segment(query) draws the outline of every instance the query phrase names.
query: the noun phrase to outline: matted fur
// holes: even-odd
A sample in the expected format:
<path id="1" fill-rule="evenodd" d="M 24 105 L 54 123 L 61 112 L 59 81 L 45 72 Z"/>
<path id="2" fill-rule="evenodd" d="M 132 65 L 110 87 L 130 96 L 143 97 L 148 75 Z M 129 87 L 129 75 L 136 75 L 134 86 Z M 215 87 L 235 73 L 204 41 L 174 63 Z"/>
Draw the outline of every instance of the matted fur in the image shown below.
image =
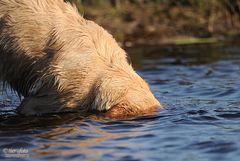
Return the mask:
<path id="1" fill-rule="evenodd" d="M 135 115 L 149 110 L 153 107 L 160 106 L 159 102 L 153 96 L 146 82 L 139 77 L 133 69 L 131 65 L 128 64 L 125 51 L 121 49 L 111 35 L 102 28 L 93 22 L 85 19 L 79 15 L 76 8 L 70 4 L 66 3 L 61 0 L 0 0 L 0 79 L 8 84 L 20 94 L 25 97 L 19 108 L 20 113 L 27 115 L 37 115 L 47 113 L 69 111 L 105 111 L 109 110 L 108 116 L 118 117 L 118 110 L 120 115 Z"/>

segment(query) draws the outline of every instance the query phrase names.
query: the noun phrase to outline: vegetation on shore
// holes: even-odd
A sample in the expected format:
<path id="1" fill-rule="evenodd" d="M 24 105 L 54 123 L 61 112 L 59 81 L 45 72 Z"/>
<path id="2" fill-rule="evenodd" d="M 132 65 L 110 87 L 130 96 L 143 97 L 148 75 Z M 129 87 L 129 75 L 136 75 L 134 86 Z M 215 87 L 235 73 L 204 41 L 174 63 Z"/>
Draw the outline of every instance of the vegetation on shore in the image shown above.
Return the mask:
<path id="1" fill-rule="evenodd" d="M 233 40 L 240 39 L 240 0 L 161 0 L 67 0 L 76 4 L 80 12 L 85 18 L 96 21 L 97 23 L 101 25 L 114 35 L 117 40 L 127 45 L 130 45 L 134 42 L 138 44 L 153 44 L 151 45 L 166 43 L 176 43 L 180 44 L 193 43 L 211 43 L 220 40 Z"/>

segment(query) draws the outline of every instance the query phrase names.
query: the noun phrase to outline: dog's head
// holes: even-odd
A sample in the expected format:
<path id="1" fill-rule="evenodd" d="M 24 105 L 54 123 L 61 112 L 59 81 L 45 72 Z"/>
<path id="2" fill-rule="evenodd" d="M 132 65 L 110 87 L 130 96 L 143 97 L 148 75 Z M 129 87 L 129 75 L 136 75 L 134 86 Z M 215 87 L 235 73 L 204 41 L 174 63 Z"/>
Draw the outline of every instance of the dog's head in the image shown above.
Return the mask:
<path id="1" fill-rule="evenodd" d="M 112 118 L 126 118 L 140 115 L 152 112 L 156 109 L 160 107 L 160 103 L 158 101 L 154 96 L 151 91 L 147 83 L 129 66 L 123 70 L 120 68 L 110 69 L 104 74 L 102 76 L 100 80 L 96 86 L 95 94 L 95 98 L 93 107 L 99 111 L 106 111 L 106 116 Z"/>

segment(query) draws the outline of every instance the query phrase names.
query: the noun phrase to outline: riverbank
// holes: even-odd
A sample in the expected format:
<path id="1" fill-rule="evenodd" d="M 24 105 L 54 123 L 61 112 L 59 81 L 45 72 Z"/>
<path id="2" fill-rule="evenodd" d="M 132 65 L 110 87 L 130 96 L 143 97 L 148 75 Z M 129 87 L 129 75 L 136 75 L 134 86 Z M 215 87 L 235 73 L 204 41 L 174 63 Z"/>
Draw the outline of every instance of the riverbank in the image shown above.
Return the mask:
<path id="1" fill-rule="evenodd" d="M 167 1 L 163 0 L 148 1 L 140 0 L 127 0 L 123 1 L 117 0 L 107 0 L 103 1 L 99 0 L 72 0 L 77 6 L 80 12 L 86 18 L 94 21 L 101 25 L 111 33 L 121 43 L 126 46 L 146 44 L 152 45 L 163 44 L 215 43 L 221 41 L 240 41 L 240 3 L 236 0 L 224 0 L 219 1 L 215 0 L 210 1 L 206 0 L 197 1 L 187 0 L 178 1 L 170 0 Z"/>

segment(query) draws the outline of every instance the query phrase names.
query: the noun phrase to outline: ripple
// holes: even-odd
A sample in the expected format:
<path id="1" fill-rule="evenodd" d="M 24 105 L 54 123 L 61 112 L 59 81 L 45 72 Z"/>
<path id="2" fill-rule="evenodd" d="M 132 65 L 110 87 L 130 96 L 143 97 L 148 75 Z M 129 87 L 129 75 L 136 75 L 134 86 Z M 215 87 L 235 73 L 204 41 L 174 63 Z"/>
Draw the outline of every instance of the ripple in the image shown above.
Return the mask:
<path id="1" fill-rule="evenodd" d="M 228 113 L 216 115 L 219 117 L 227 119 L 239 119 L 240 117 L 240 112 L 236 113 Z"/>
<path id="2" fill-rule="evenodd" d="M 1 144 L 0 149 L 8 148 L 11 149 L 28 148 L 30 148 L 34 147 L 34 145 L 27 142 L 19 141 L 15 141 L 15 142 L 3 144 Z"/>
<path id="3" fill-rule="evenodd" d="M 197 120 L 208 121 L 215 121 L 219 120 L 217 117 L 213 116 L 201 116 L 197 118 L 193 118 Z"/>
<path id="4" fill-rule="evenodd" d="M 215 96 L 217 97 L 222 97 L 229 96 L 238 92 L 239 91 L 233 88 L 227 88 L 229 89 L 225 89 L 225 91 L 220 93 Z"/>
<path id="5" fill-rule="evenodd" d="M 127 133 L 125 132 L 130 132 L 135 129 L 140 128 L 144 125 L 136 124 L 137 125 L 133 124 L 126 124 L 120 123 L 122 124 L 113 125 L 103 126 L 102 129 L 105 130 L 106 130 L 112 133 L 118 133 L 123 132 Z"/>
<path id="6" fill-rule="evenodd" d="M 205 110 L 191 110 L 187 112 L 187 114 L 194 115 L 203 115 L 209 113 Z"/>
<path id="7" fill-rule="evenodd" d="M 209 141 L 205 141 L 201 142 L 193 144 L 190 145 L 191 148 L 195 148 L 198 149 L 203 150 L 208 153 L 228 153 L 236 151 L 238 149 L 235 144 L 236 143 L 226 142 Z"/>
<path id="8" fill-rule="evenodd" d="M 12 148 L 23 147 L 28 149 L 31 153 L 30 158 L 25 158 L 28 160 L 140 160 L 172 160 L 176 161 L 195 160 L 202 160 L 206 161 L 215 160 L 224 160 L 239 161 L 240 147 L 239 139 L 240 107 L 240 82 L 239 47 L 215 47 L 186 46 L 184 47 L 176 47 L 171 50 L 164 50 L 164 53 L 157 50 L 150 50 L 157 52 L 149 55 L 144 55 L 148 50 L 144 48 L 144 52 L 138 53 L 143 58 L 137 66 L 141 67 L 138 73 L 147 80 L 155 94 L 165 108 L 165 110 L 160 110 L 152 115 L 143 116 L 127 120 L 113 120 L 97 115 L 88 115 L 72 113 L 49 115 L 38 117 L 24 117 L 16 114 L 15 109 L 19 103 L 19 99 L 13 94 L 1 94 L 0 99 L 0 148 L 10 147 Z M 0 158 L 2 159 L 0 151 Z"/>

